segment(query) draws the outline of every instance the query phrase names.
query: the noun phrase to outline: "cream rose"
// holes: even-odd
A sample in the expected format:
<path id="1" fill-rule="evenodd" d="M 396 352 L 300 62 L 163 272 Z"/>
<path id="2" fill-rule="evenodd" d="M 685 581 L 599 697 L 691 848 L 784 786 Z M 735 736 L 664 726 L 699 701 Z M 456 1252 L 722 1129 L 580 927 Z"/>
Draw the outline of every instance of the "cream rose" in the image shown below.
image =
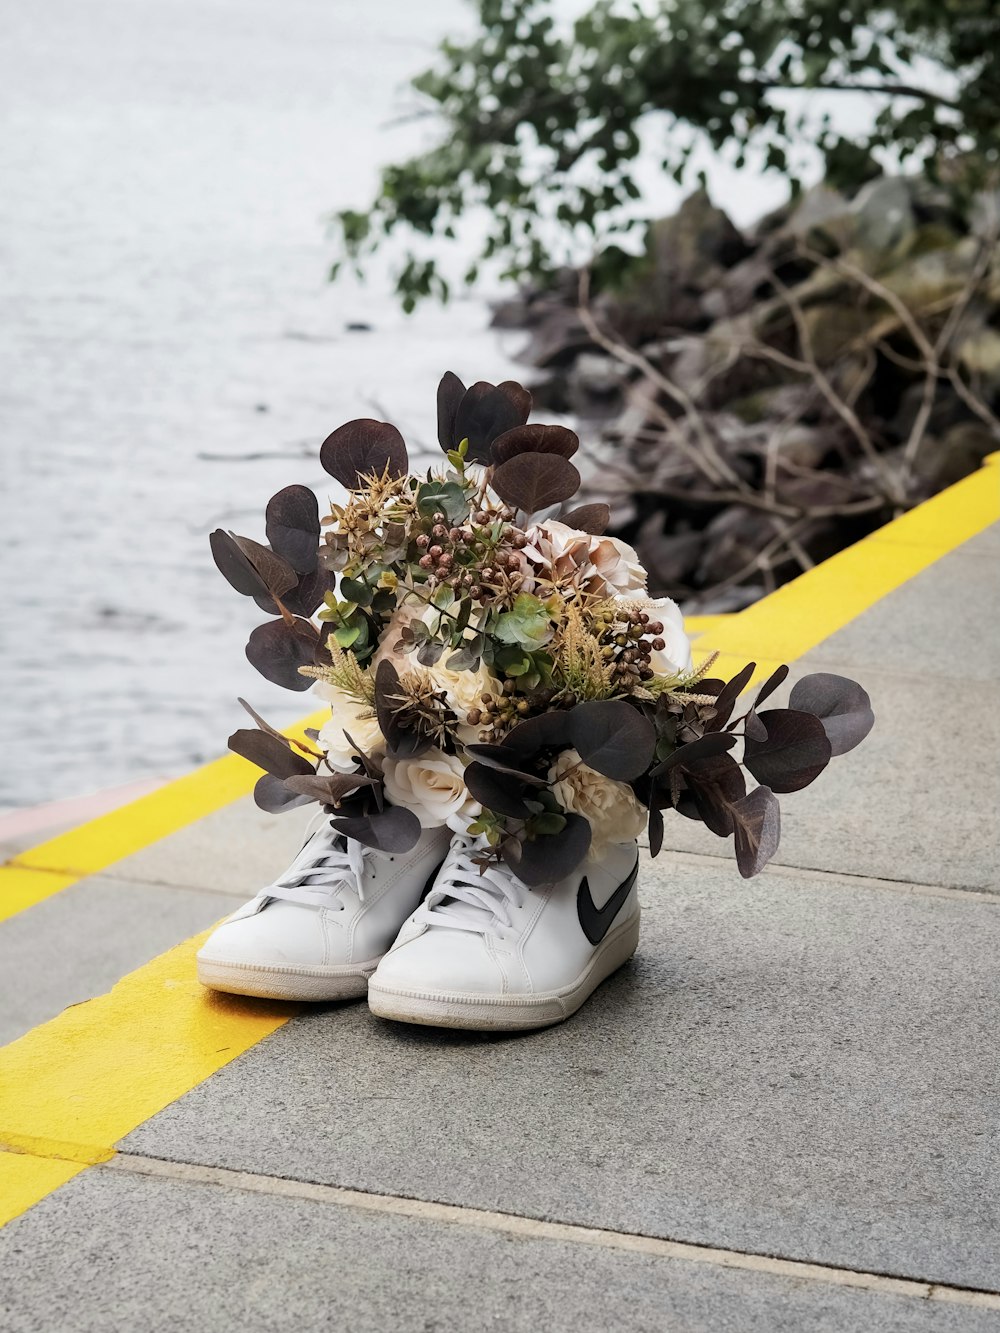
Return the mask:
<path id="1" fill-rule="evenodd" d="M 529 564 L 559 586 L 578 588 L 597 596 L 625 596 L 645 593 L 646 575 L 633 548 L 617 538 L 583 533 L 557 520 L 547 520 L 529 529 L 526 534 L 528 541 L 524 554 Z"/>
<path id="2" fill-rule="evenodd" d="M 470 744 L 479 740 L 480 727 L 469 725 L 468 714 L 472 709 L 481 707 L 482 695 L 497 683 L 481 662 L 477 670 L 452 671 L 444 665 L 450 653 L 446 651 L 439 663 L 430 668 L 419 668 L 420 672 L 433 683 L 434 688 L 446 692 L 449 707 L 455 712 L 458 719 L 457 735 L 460 742 Z"/>
<path id="3" fill-rule="evenodd" d="M 469 794 L 465 786 L 464 767 L 458 758 L 435 749 L 413 758 L 385 758 L 384 763 L 384 789 L 391 803 L 412 810 L 424 828 L 446 826 L 457 832 L 464 832 L 470 822 L 481 814 L 481 807 Z"/>
<path id="4" fill-rule="evenodd" d="M 602 591 L 605 595 L 620 596 L 631 596 L 646 591 L 646 573 L 639 560 L 637 553 L 629 544 L 616 538 L 607 536 L 592 536 L 590 546 L 590 560 L 596 572 L 596 577 L 604 586 L 600 589 L 592 587 L 589 591 Z"/>
<path id="5" fill-rule="evenodd" d="M 331 719 L 319 730 L 318 743 L 325 752 L 328 764 L 336 771 L 349 773 L 355 771 L 354 748 L 346 738 L 348 732 L 354 743 L 370 756 L 377 757 L 384 753 L 385 743 L 373 710 L 335 686 L 320 681 L 315 688 L 317 693 L 331 703 Z"/>
<path id="6" fill-rule="evenodd" d="M 565 810 L 585 817 L 590 824 L 592 835 L 592 851 L 599 857 L 610 843 L 628 841 L 639 836 L 645 826 L 646 812 L 628 785 L 609 779 L 583 763 L 577 750 L 571 749 L 561 753 L 549 770 L 548 779 L 557 800 Z"/>

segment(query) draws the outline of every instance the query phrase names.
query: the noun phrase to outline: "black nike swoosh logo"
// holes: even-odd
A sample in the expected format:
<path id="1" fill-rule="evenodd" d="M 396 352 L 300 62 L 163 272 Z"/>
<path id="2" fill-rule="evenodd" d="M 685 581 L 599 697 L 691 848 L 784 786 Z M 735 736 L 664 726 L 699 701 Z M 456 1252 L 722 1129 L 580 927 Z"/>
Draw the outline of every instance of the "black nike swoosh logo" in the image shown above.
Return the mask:
<path id="1" fill-rule="evenodd" d="M 637 857 L 635 865 L 629 875 L 618 887 L 604 906 L 599 910 L 594 903 L 587 878 L 584 876 L 579 887 L 577 903 L 579 920 L 585 935 L 592 944 L 596 945 L 602 941 L 624 903 L 636 880 L 639 862 Z"/>

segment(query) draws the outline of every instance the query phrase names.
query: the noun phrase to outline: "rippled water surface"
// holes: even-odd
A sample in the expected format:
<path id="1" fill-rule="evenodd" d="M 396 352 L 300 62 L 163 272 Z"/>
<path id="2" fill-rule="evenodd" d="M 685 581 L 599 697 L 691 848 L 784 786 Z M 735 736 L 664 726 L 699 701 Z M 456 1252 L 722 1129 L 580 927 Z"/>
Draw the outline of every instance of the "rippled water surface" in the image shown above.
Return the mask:
<path id="1" fill-rule="evenodd" d="M 0 805 L 31 804 L 150 774 L 172 774 L 219 752 L 242 715 L 233 700 L 241 693 L 277 722 L 302 714 L 304 700 L 263 682 L 242 657 L 246 634 L 260 616 L 225 585 L 209 560 L 206 533 L 217 524 L 260 536 L 263 503 L 278 486 L 300 480 L 326 493 L 317 447 L 330 428 L 355 415 L 389 415 L 413 443 L 431 441 L 433 388 L 443 367 L 470 377 L 501 378 L 515 371 L 486 325 L 485 307 L 470 301 L 403 319 L 377 276 L 368 290 L 327 286 L 323 215 L 334 207 L 364 202 L 379 164 L 420 142 L 420 125 L 388 130 L 405 76 L 424 64 L 435 40 L 468 18 L 457 0 L 378 0 L 85 0 L 5 1 L 0 53 L 0 416 L 4 480 L 0 531 L 3 577 Z"/>

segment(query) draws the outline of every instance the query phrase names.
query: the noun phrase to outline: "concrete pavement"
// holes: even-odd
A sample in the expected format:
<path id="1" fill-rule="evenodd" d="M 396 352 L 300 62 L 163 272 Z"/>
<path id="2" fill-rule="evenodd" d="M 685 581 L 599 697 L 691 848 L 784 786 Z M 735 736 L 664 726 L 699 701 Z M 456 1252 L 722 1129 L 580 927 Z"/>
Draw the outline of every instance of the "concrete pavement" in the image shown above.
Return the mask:
<path id="1" fill-rule="evenodd" d="M 874 697 L 876 732 L 807 791 L 783 799 L 785 827 L 777 864 L 749 884 L 738 879 L 728 845 L 677 818 L 666 826 L 669 851 L 643 868 L 641 950 L 567 1025 L 510 1039 L 383 1024 L 359 1004 L 273 1011 L 200 995 L 184 948 L 151 965 L 152 955 L 217 919 L 284 864 L 302 816 L 271 820 L 242 798 L 0 922 L 5 1036 L 26 1035 L 0 1052 L 0 1145 L 0 1216 L 5 1182 L 13 1200 L 0 1233 L 0 1329 L 11 1330 L 440 1329 L 839 1330 L 1000 1330 L 1000 1167 L 998 795 L 1000 523 L 938 552 L 863 613 L 823 637 L 793 664 L 791 681 L 812 668 L 856 674 Z M 108 997 L 56 1015 L 136 968 Z M 986 469 L 979 485 L 996 489 L 998 470 Z"/>

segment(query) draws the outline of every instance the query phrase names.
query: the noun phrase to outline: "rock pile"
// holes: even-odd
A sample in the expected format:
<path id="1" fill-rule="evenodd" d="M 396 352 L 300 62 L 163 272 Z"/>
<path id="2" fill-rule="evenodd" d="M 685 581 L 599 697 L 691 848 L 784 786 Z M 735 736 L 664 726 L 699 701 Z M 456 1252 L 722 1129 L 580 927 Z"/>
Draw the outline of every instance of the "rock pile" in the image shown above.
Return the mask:
<path id="1" fill-rule="evenodd" d="M 736 610 L 974 469 L 1000 444 L 1000 263 L 997 244 L 1000 194 L 963 199 L 959 191 L 915 178 L 880 178 L 850 199 L 822 185 L 744 234 L 700 191 L 650 229 L 647 251 L 615 286 L 589 296 L 589 274 L 566 270 L 551 289 L 526 291 L 495 309 L 494 324 L 531 332 L 522 358 L 544 373 L 533 390 L 537 406 L 576 416 L 589 447 L 588 496 L 612 503 L 612 530 L 635 543 L 656 587 L 700 611 Z"/>

